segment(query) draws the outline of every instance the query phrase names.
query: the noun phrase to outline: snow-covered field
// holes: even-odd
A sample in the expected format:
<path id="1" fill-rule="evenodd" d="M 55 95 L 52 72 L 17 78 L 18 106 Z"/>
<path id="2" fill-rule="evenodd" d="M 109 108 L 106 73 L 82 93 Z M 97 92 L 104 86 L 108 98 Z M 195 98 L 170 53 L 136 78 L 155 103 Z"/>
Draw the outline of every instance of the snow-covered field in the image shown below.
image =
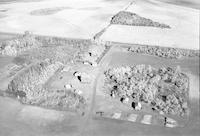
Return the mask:
<path id="1" fill-rule="evenodd" d="M 0 15 L 5 17 L 0 18 L 0 32 L 18 33 L 22 33 L 26 30 L 32 31 L 35 34 L 55 36 L 75 38 L 81 38 L 88 39 L 92 38 L 95 34 L 105 27 L 109 22 L 111 17 L 126 6 L 129 3 L 128 0 L 124 1 L 117 1 L 113 3 L 112 1 L 96 0 L 43 0 L 45 1 L 27 2 L 22 2 L 6 4 L 1 4 L 0 9 L 6 12 L 0 12 Z M 44 11 L 43 13 L 41 12 L 41 16 L 37 14 L 38 15 L 30 14 L 34 11 Z M 50 12 L 50 14 L 44 15 L 44 12 Z M 56 8 L 61 10 L 56 10 Z M 54 10 L 54 12 L 51 11 Z"/>
<path id="2" fill-rule="evenodd" d="M 175 4 L 179 5 L 193 8 L 200 9 L 200 1 L 198 0 L 158 0 L 160 1 L 168 3 Z"/>
<path id="3" fill-rule="evenodd" d="M 125 43 L 143 44 L 146 45 L 154 45 L 158 46 L 171 47 L 181 48 L 192 49 L 199 49 L 199 44 L 198 35 L 196 34 L 193 35 L 189 33 L 185 32 L 186 33 L 181 33 L 172 28 L 173 29 L 163 29 L 152 27 L 131 26 L 122 25 L 111 25 L 107 30 L 102 36 L 101 39 L 107 41 L 111 41 Z"/>
<path id="4" fill-rule="evenodd" d="M 169 4 L 152 0 L 145 1 L 143 0 L 136 0 L 127 8 L 126 8 L 132 0 L 119 1 L 115 0 L 54 0 L 44 0 L 40 1 L 9 3 L 0 5 L 0 32 L 17 33 L 22 33 L 27 30 L 31 31 L 35 34 L 52 36 L 56 36 L 72 38 L 90 39 L 109 24 L 111 17 L 121 10 L 124 10 L 135 13 L 143 17 L 151 19 L 160 23 L 164 23 L 170 25 L 171 29 L 163 29 L 150 27 L 134 26 L 111 25 L 103 34 L 100 38 L 102 40 L 126 43 L 130 43 L 154 45 L 183 48 L 192 49 L 199 49 L 199 10 Z"/>
<path id="5" fill-rule="evenodd" d="M 151 0 L 147 1 L 140 1 L 132 2 L 134 3 L 125 10 L 139 15 L 146 18 L 151 19 L 160 23 L 164 23 L 170 25 L 171 29 L 165 29 L 149 27 L 135 26 L 113 25 L 112 24 L 100 38 L 102 39 L 100 40 L 111 41 L 126 43 L 132 43 L 152 45 L 157 45 L 162 46 L 182 48 L 191 49 L 199 49 L 199 15 L 199 10 L 168 4 Z"/>

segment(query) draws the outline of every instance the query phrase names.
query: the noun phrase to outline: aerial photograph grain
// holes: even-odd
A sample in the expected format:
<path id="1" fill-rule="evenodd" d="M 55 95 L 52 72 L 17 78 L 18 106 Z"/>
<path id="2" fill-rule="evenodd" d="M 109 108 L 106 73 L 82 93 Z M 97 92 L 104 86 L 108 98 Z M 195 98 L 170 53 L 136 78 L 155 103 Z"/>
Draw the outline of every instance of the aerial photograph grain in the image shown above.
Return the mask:
<path id="1" fill-rule="evenodd" d="M 0 0 L 0 136 L 199 136 L 200 132 L 200 61 L 200 0 L 195 0 Z"/>

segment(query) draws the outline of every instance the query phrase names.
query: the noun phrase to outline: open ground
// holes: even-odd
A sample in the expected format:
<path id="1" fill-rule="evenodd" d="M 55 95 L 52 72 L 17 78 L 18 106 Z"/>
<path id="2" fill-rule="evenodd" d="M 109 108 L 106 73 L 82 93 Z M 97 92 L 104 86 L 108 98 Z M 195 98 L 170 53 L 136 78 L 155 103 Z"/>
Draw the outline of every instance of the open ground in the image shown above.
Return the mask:
<path id="1" fill-rule="evenodd" d="M 31 135 L 46 136 L 56 135 L 61 136 L 89 136 L 97 135 L 101 136 L 148 135 L 181 135 L 199 135 L 200 131 L 199 104 L 199 56 L 199 16 L 198 1 L 194 0 L 189 3 L 182 0 L 173 1 L 165 0 L 156 1 L 154 0 L 141 1 L 137 0 L 66 0 L 27 0 L 5 1 L 0 0 L 0 108 L 0 135 L 17 136 L 27 136 Z M 157 69 L 161 67 L 175 69 L 179 66 L 181 74 L 189 78 L 187 103 L 188 113 L 184 116 L 175 115 L 161 112 L 156 112 L 150 109 L 148 104 L 142 104 L 142 109 L 138 111 L 132 106 L 128 106 L 117 97 L 113 98 L 109 93 L 109 88 L 106 88 L 105 79 L 105 72 L 110 69 L 140 65 L 142 64 L 149 65 Z M 168 117 L 172 124 L 166 125 Z"/>

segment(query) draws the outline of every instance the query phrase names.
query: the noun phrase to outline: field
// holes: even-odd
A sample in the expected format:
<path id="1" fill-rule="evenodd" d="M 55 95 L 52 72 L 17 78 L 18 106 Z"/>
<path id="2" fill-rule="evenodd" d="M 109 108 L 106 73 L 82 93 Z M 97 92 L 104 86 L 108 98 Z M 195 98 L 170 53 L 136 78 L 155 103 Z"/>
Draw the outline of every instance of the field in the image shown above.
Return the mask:
<path id="1" fill-rule="evenodd" d="M 42 136 L 97 136 L 122 136 L 141 135 L 164 136 L 175 135 L 186 136 L 190 135 L 194 136 L 199 135 L 200 118 L 199 120 L 200 107 L 199 76 L 200 76 L 199 65 L 200 54 L 199 49 L 199 12 L 197 8 L 198 2 L 194 0 L 186 5 L 183 0 L 160 2 L 155 0 L 83 0 L 15 0 L 0 0 L 0 124 L 0 136 L 29 136 L 33 135 Z M 182 4 L 193 8 L 182 7 Z M 168 3 L 177 3 L 173 5 Z"/>
<path id="2" fill-rule="evenodd" d="M 196 95 L 199 95 L 199 84 L 193 80 L 199 80 L 199 71 L 198 67 L 199 67 L 198 57 L 190 58 L 186 58 L 178 60 L 168 59 L 153 56 L 137 54 L 130 53 L 126 51 L 121 51 L 124 49 L 118 49 L 114 48 L 113 51 L 110 51 L 102 63 L 102 66 L 106 66 L 105 69 L 114 68 L 119 68 L 123 66 L 131 66 L 143 64 L 150 65 L 157 68 L 162 67 L 167 67 L 169 66 L 175 69 L 178 64 L 184 73 L 186 73 L 189 77 L 190 81 L 189 98 L 191 109 L 189 117 L 184 117 L 184 118 L 176 116 L 167 116 L 174 118 L 179 124 L 180 129 L 177 130 L 178 133 L 183 134 L 187 132 L 192 133 L 196 135 L 197 131 L 191 120 L 188 119 L 191 117 L 193 121 L 198 119 L 198 115 L 199 109 L 194 108 L 199 104 L 198 99 L 200 98 Z M 162 115 L 157 114 L 147 109 L 143 108 L 143 112 L 139 111 L 135 111 L 133 112 L 131 107 L 126 105 L 119 101 L 119 98 L 111 98 L 107 88 L 105 88 L 103 72 L 102 70 L 102 74 L 99 79 L 96 92 L 96 96 L 95 115 L 98 122 L 103 122 L 101 117 L 108 118 L 112 119 L 112 113 L 122 113 L 121 118 L 124 122 L 128 119 L 128 115 L 131 113 L 138 115 L 137 120 L 133 122 L 139 125 L 144 115 L 152 115 L 152 121 L 151 123 L 152 127 L 163 126 L 162 122 L 158 121 Z M 153 135 L 157 135 L 160 131 L 148 131 Z M 181 130 L 181 127 L 184 127 L 185 131 Z M 165 130 L 160 128 L 163 132 Z M 188 127 L 188 125 L 189 124 L 192 126 Z M 192 128 L 193 132 L 190 131 Z M 98 113 L 102 113 L 101 115 Z"/>
<path id="3" fill-rule="evenodd" d="M 194 9 L 186 8 L 182 8 L 178 6 L 174 6 L 161 3 L 157 1 L 135 1 L 124 10 L 120 12 L 114 16 L 116 22 L 118 18 L 118 23 L 114 22 L 113 24 L 111 20 L 111 25 L 107 27 L 105 31 L 100 37 L 101 40 L 108 41 L 124 43 L 140 44 L 145 45 L 157 46 L 177 48 L 192 49 L 199 50 L 199 32 L 197 31 L 199 28 L 199 14 L 198 10 Z M 163 26 L 160 24 L 164 24 L 170 28 L 166 29 L 158 26 Z M 118 16 L 123 13 L 123 16 Z"/>
<path id="4" fill-rule="evenodd" d="M 24 136 L 27 132 L 40 134 L 44 132 L 29 129 L 40 127 L 47 134 L 52 133 L 46 129 L 56 130 L 65 134 L 70 131 L 69 135 L 84 134 L 89 134 L 94 133 L 98 135 L 103 134 L 115 135 L 122 132 L 114 130 L 123 128 L 123 133 L 128 135 L 139 129 L 147 129 L 142 133 L 160 134 L 164 132 L 172 134 L 176 133 L 185 134 L 191 133 L 195 136 L 198 132 L 198 127 L 194 124 L 198 124 L 199 102 L 199 87 L 198 83 L 199 77 L 199 56 L 197 51 L 196 55 L 177 57 L 158 56 L 154 51 L 151 55 L 146 52 L 139 52 L 130 51 L 130 48 L 135 47 L 137 51 L 137 47 L 142 51 L 150 48 L 146 46 L 110 42 L 106 43 L 100 43 L 88 40 L 59 38 L 57 37 L 47 37 L 28 34 L 35 39 L 39 46 L 30 44 L 34 48 L 27 48 L 27 50 L 19 50 L 21 48 L 16 48 L 20 52 L 15 55 L 1 55 L 1 82 L 1 102 L 2 108 L 1 125 L 3 128 L 5 123 L 15 128 L 14 132 Z M 142 64 L 149 65 L 157 69 L 164 67 L 170 67 L 175 70 L 178 65 L 182 71 L 189 79 L 189 84 L 188 97 L 183 98 L 188 102 L 189 111 L 184 115 L 171 115 L 167 112 L 162 113 L 150 110 L 148 104 L 142 104 L 142 111 L 137 111 L 122 102 L 118 99 L 111 98 L 107 90 L 104 86 L 104 72 L 110 69 L 125 66 L 133 66 Z M 171 128 L 169 133 L 165 126 L 165 117 L 175 120 L 177 124 L 175 124 L 176 129 Z M 5 129 L 4 133 L 13 135 L 15 133 L 8 133 L 9 129 Z M 15 39 L 22 37 L 25 41 L 28 38 L 18 35 Z M 19 131 L 18 128 L 25 128 L 24 131 Z M 80 107 L 79 102 L 83 103 L 84 107 Z M 27 123 L 30 125 L 25 127 L 23 123 Z M 163 51 L 169 49 L 161 47 Z M 2 50 L 7 46 L 4 43 Z M 140 130 L 136 132 L 140 135 Z M 11 118 L 7 119 L 8 114 Z M 89 123 L 88 127 L 84 126 Z M 16 127 L 17 123 L 21 124 Z M 126 127 L 122 127 L 125 123 Z M 35 111 L 39 114 L 34 114 Z M 189 124 L 190 127 L 185 127 Z"/>
<path id="5" fill-rule="evenodd" d="M 50 36 L 54 36 L 71 38 L 82 39 L 88 39 L 92 38 L 95 34 L 106 26 L 113 15 L 128 4 L 130 0 L 122 1 L 116 1 L 114 5 L 109 1 L 99 0 L 95 1 L 91 0 L 79 1 L 81 0 L 59 0 L 59 2 L 50 0 L 52 1 L 41 0 L 37 1 L 33 0 L 33 1 L 29 0 L 25 2 L 21 0 L 18 2 L 14 2 L 11 4 L 8 2 L 0 5 L 2 10 L 8 10 L 5 12 L 0 12 L 0 16 L 6 15 L 7 17 L 1 18 L 0 24 L 0 28 L 1 32 L 14 33 L 18 33 L 22 34 L 24 31 L 28 30 L 34 33 L 34 34 Z"/>

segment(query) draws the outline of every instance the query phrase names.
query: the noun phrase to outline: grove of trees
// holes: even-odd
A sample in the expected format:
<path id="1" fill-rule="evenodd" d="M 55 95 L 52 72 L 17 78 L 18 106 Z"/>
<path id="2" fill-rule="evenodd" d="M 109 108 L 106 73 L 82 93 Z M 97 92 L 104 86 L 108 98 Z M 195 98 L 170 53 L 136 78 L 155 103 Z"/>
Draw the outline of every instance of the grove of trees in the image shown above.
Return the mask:
<path id="1" fill-rule="evenodd" d="M 127 98 L 132 101 L 140 102 L 149 104 L 153 109 L 159 112 L 161 111 L 167 114 L 180 115 L 184 115 L 188 110 L 187 102 L 188 94 L 188 87 L 189 79 L 185 74 L 181 72 L 180 67 L 173 69 L 169 67 L 165 68 L 161 68 L 157 69 L 149 65 L 148 66 L 144 65 L 135 65 L 130 67 L 126 66 L 108 69 L 105 73 L 106 79 L 105 84 L 110 95 L 119 97 L 119 99 L 123 98 Z"/>

